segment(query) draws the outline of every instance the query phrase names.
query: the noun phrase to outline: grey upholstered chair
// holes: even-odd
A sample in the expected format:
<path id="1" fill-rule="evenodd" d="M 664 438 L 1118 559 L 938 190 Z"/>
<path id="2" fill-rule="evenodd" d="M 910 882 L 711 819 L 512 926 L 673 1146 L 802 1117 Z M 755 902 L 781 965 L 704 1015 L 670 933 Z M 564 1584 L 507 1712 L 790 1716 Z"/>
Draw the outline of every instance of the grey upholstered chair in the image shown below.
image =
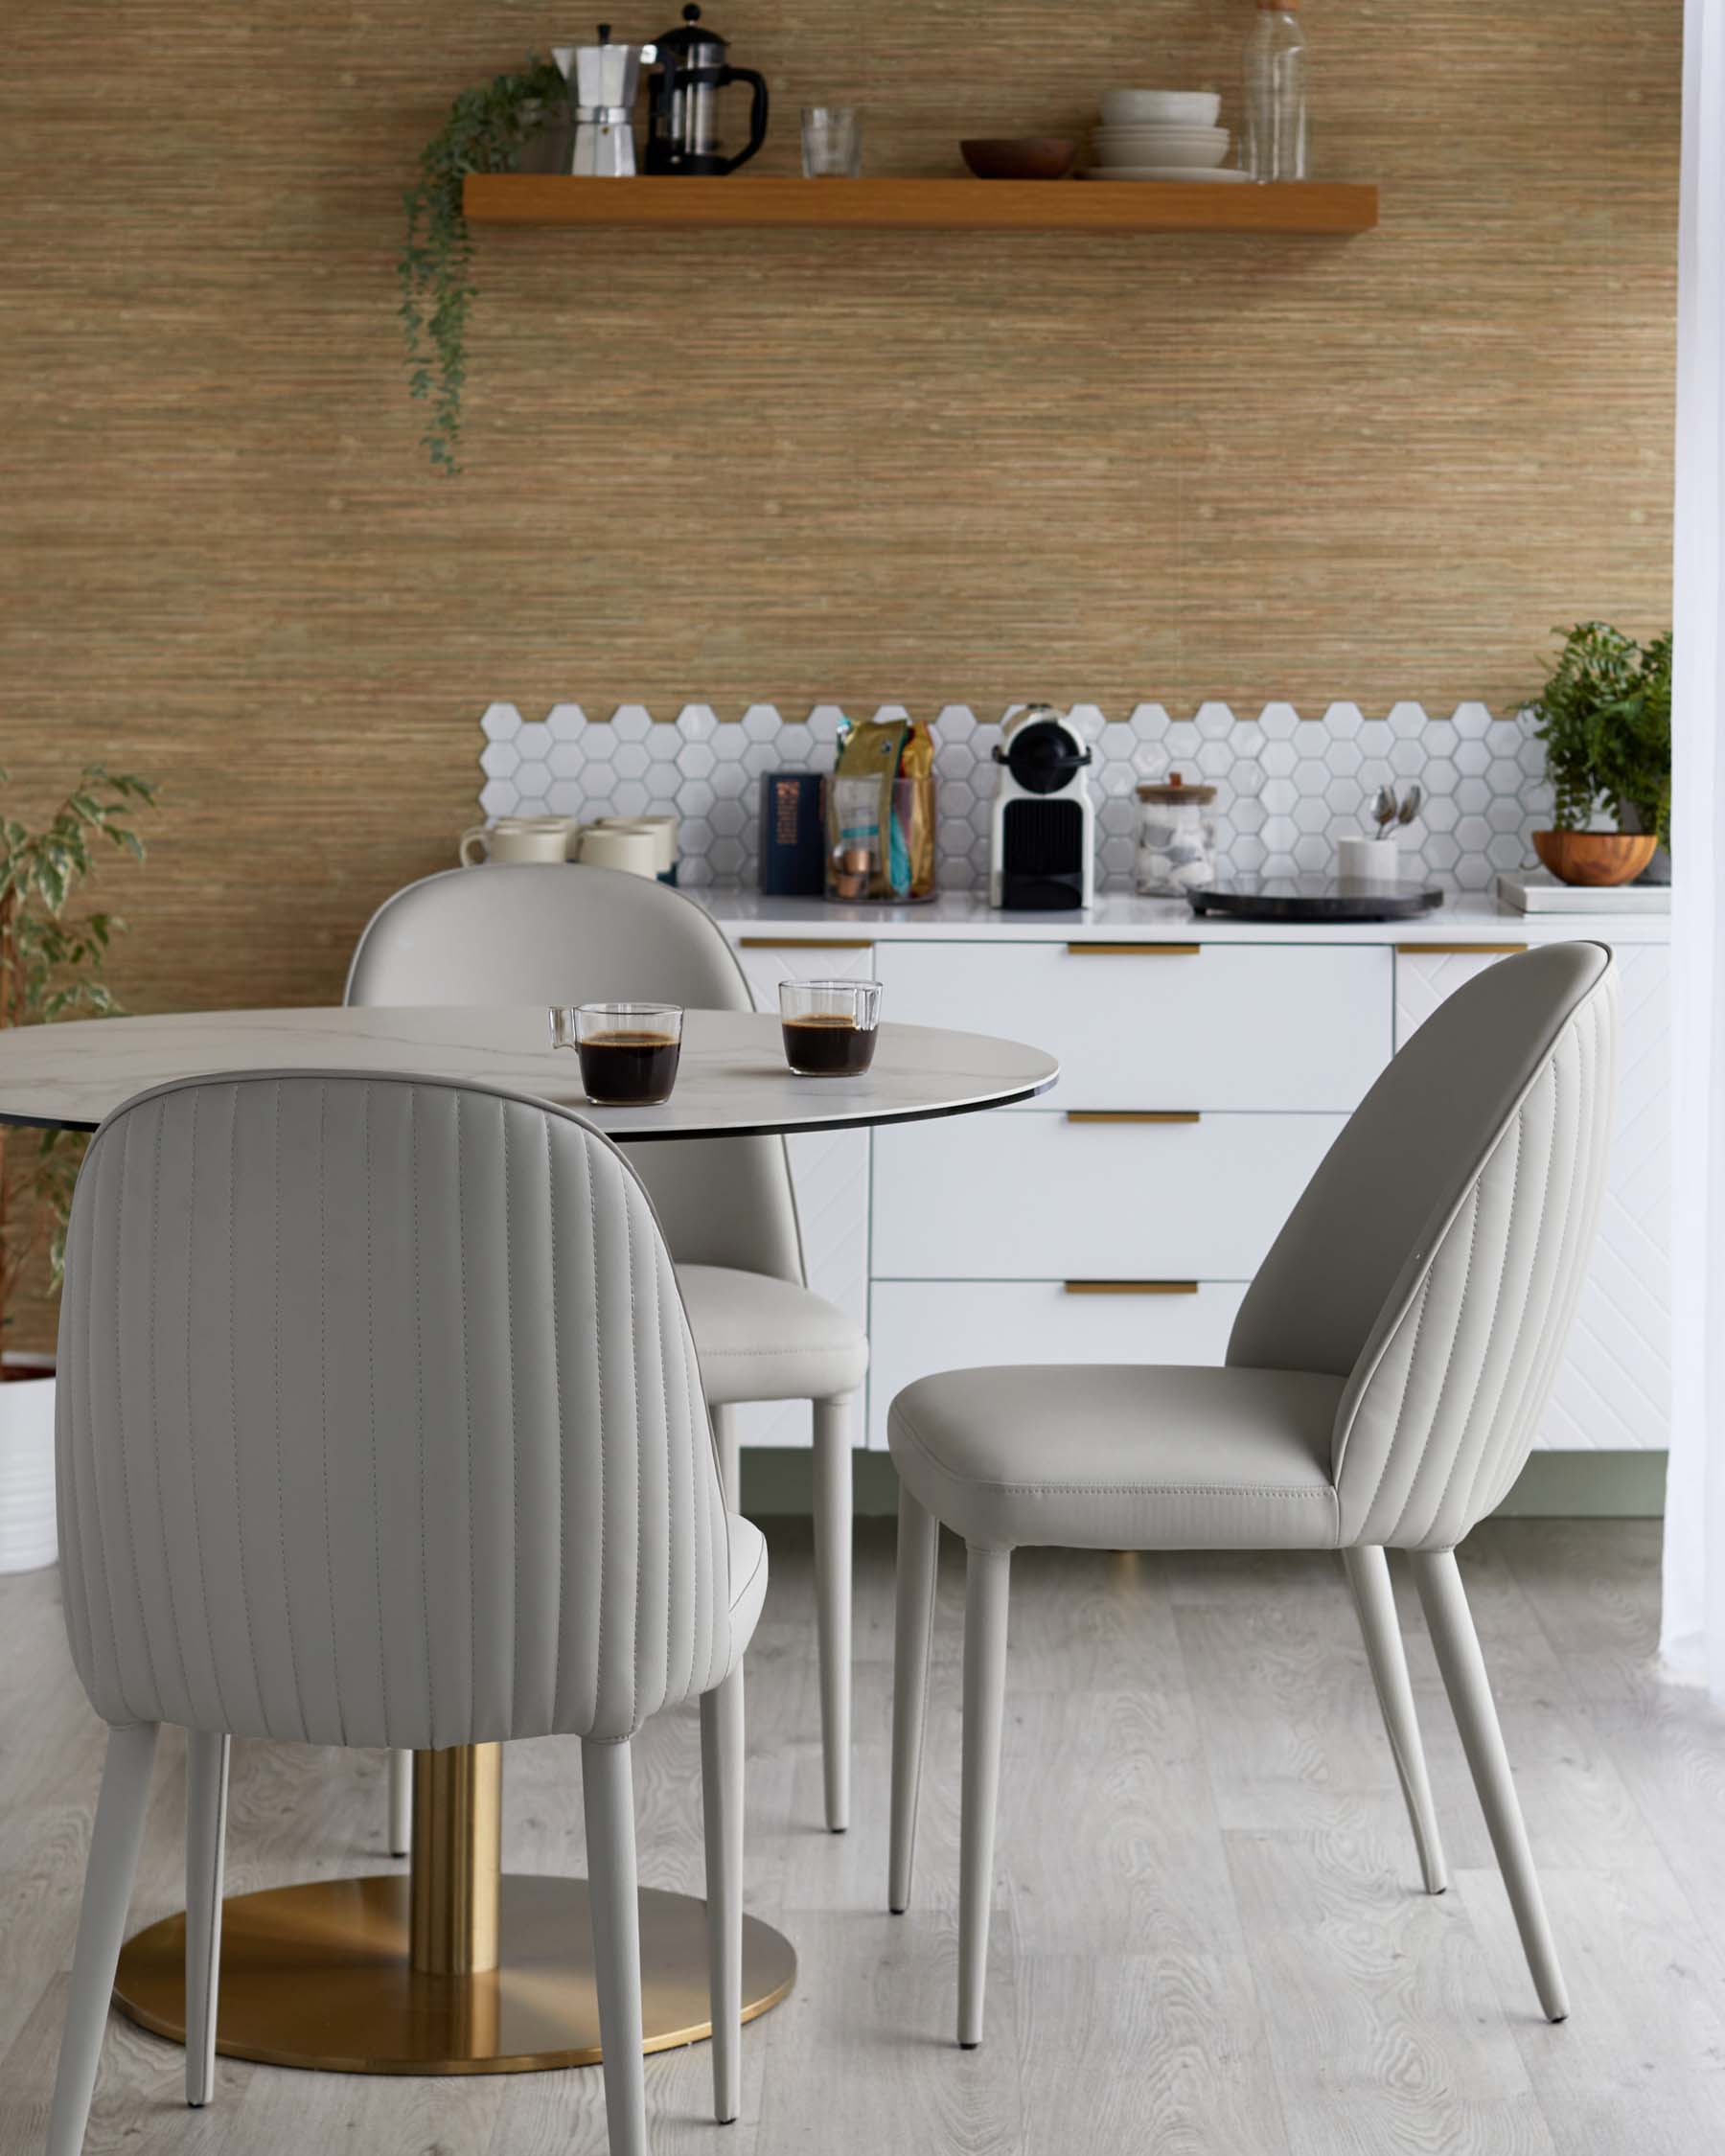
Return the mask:
<path id="1" fill-rule="evenodd" d="M 629 1156 L 654 1198 L 670 1245 L 697 1346 L 731 1508 L 740 1503 L 735 1406 L 748 1401 L 813 1401 L 816 1579 L 826 1825 L 838 1832 L 849 1823 L 851 1466 L 856 1397 L 866 1371 L 867 1340 L 847 1316 L 808 1289 L 784 1139 L 762 1136 L 630 1146 Z M 611 998 L 655 998 L 693 1008 L 750 1010 L 753 1002 L 737 958 L 712 919 L 690 900 L 648 879 L 597 868 L 495 864 L 440 873 L 397 892 L 370 921 L 355 952 L 346 991 L 350 1004 L 567 1004 Z M 407 1758 L 399 1753 L 391 1758 L 391 1846 L 400 1853 L 407 1847 Z"/>
<path id="2" fill-rule="evenodd" d="M 49 2156 L 80 2150 L 142 1829 L 158 1725 L 188 1730 L 187 2100 L 208 2100 L 214 2065 L 223 1801 L 231 1734 L 330 1745 L 435 1749 L 557 1733 L 581 1737 L 610 2145 L 618 2156 L 643 2156 L 646 2144 L 630 1739 L 660 1709 L 701 1697 L 717 2114 L 736 2116 L 741 1991 L 742 1658 L 766 1593 L 766 1548 L 757 1529 L 726 1512 L 687 1319 L 652 1204 L 623 1156 L 578 1118 L 481 1088 L 328 1072 L 213 1079 L 169 1086 L 125 1104 L 95 1135 L 74 1197 L 60 1327 L 58 1466 L 66 1623 L 77 1671 L 109 1732 L 49 2135 Z"/>
<path id="3" fill-rule="evenodd" d="M 1552 946 L 1497 966 L 1452 996 L 1393 1060 L 1323 1160 L 1247 1293 L 1222 1368 L 1114 1366 L 975 1369 L 929 1377 L 896 1396 L 888 1435 L 901 1479 L 889 1906 L 908 1904 L 939 1523 L 967 1541 L 958 2042 L 980 2042 L 1005 1661 L 1010 1552 L 1014 1546 L 1342 1551 L 1352 1580 L 1429 1887 L 1442 1888 L 1442 1865 L 1384 1552 L 1406 1549 L 1543 2009 L 1553 2022 L 1567 2015 L 1566 1997 L 1454 1548 L 1506 1493 L 1524 1462 L 1571 1323 L 1599 1205 L 1613 1092 L 1617 998 L 1608 952 L 1588 943 Z"/>

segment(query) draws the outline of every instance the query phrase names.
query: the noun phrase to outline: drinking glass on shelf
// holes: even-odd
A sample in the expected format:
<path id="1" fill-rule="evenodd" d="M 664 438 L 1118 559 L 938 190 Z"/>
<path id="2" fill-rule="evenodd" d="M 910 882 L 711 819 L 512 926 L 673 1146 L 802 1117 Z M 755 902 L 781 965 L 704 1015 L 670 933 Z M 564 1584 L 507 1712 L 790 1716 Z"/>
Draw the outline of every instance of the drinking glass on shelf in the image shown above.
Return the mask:
<path id="1" fill-rule="evenodd" d="M 835 105 L 801 108 L 803 176 L 813 178 L 860 176 L 862 152 L 862 113 L 859 107 Z"/>

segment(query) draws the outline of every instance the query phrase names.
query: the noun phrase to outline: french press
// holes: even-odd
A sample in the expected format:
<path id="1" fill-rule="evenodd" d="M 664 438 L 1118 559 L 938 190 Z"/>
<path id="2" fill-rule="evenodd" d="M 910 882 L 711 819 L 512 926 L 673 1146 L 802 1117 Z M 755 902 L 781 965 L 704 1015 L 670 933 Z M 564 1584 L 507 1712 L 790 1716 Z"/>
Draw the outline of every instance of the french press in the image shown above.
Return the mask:
<path id="1" fill-rule="evenodd" d="M 644 162 L 647 173 L 719 176 L 737 170 L 755 154 L 766 139 L 769 104 L 767 82 L 758 72 L 726 64 L 727 42 L 701 23 L 701 7 L 691 4 L 683 8 L 683 24 L 656 40 L 657 64 L 649 80 L 649 130 Z M 724 153 L 718 138 L 716 92 L 734 82 L 748 83 L 752 91 L 749 141 L 734 156 Z"/>

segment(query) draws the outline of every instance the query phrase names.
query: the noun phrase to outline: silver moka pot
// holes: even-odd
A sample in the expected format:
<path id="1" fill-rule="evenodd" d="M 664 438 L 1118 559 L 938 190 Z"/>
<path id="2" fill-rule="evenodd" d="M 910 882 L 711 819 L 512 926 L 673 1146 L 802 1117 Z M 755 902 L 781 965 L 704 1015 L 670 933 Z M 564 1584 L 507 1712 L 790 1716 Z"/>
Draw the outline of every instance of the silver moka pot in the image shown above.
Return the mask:
<path id="1" fill-rule="evenodd" d="M 642 63 L 656 58 L 656 47 L 610 41 L 609 23 L 598 24 L 598 42 L 586 47 L 552 47 L 554 60 L 572 87 L 575 134 L 572 172 L 577 176 L 631 176 L 636 170 L 632 120 Z"/>

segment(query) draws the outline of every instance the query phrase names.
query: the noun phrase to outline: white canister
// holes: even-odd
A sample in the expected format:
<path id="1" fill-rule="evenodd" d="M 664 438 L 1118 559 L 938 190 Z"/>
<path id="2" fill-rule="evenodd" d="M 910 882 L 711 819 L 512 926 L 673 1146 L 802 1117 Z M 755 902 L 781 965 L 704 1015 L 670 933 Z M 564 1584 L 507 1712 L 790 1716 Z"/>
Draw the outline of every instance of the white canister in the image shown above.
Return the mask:
<path id="1" fill-rule="evenodd" d="M 648 833 L 654 837 L 656 848 L 656 873 L 660 881 L 676 883 L 678 857 L 678 818 L 673 814 L 657 814 L 633 817 L 601 817 L 589 828 L 606 831 L 626 831 Z"/>
<path id="2" fill-rule="evenodd" d="M 591 825 L 582 832 L 578 858 L 581 864 L 611 869 L 654 879 L 658 877 L 661 847 L 657 835 L 650 830 Z"/>
<path id="3" fill-rule="evenodd" d="M 1177 770 L 1166 781 L 1138 786 L 1138 816 L 1135 881 L 1137 892 L 1141 896 L 1183 897 L 1192 890 L 1206 888 L 1215 883 L 1215 802 L 1217 789 L 1212 785 L 1184 783 Z"/>
<path id="4" fill-rule="evenodd" d="M 499 863 L 564 863 L 570 857 L 581 827 L 577 819 L 564 816 L 509 817 L 470 828 L 461 837 L 459 853 L 462 865 L 472 865 L 485 860 Z"/>

